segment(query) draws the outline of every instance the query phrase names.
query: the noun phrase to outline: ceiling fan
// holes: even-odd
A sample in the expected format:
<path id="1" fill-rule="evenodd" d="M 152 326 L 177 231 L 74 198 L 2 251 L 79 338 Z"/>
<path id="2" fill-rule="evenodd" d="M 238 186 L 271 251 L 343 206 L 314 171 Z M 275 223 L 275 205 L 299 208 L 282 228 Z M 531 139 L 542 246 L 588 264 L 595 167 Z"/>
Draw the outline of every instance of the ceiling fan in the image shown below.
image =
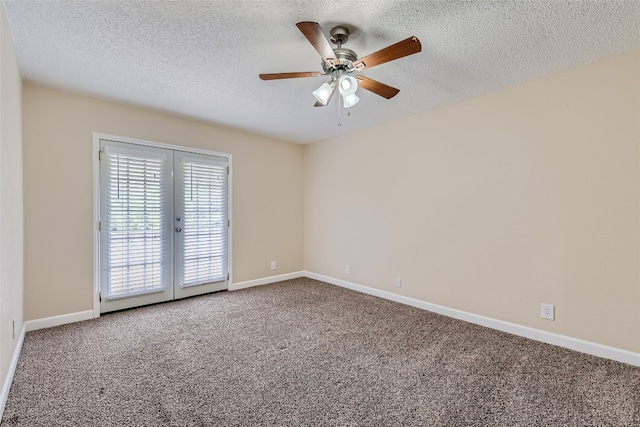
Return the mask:
<path id="1" fill-rule="evenodd" d="M 413 36 L 359 59 L 354 51 L 341 46 L 347 42 L 349 35 L 349 30 L 342 26 L 337 26 L 330 30 L 330 41 L 338 46 L 333 48 L 323 33 L 319 24 L 315 22 L 300 22 L 296 25 L 320 55 L 322 59 L 322 72 L 295 72 L 262 74 L 258 76 L 263 80 L 268 80 L 325 76 L 329 76 L 330 80 L 312 93 L 317 101 L 315 106 L 319 107 L 328 105 L 337 88 L 341 96 L 344 108 L 350 108 L 360 100 L 355 93 L 357 89 L 361 87 L 387 99 L 393 98 L 400 90 L 385 84 L 358 74 L 362 71 L 387 62 L 417 53 L 421 51 L 421 42 Z"/>

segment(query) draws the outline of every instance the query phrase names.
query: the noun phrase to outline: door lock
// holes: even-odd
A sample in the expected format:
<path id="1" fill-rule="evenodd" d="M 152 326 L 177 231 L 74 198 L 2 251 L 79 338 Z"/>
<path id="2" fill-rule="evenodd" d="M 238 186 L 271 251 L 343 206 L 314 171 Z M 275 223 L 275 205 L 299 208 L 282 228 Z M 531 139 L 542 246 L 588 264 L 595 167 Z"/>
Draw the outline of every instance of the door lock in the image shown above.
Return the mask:
<path id="1" fill-rule="evenodd" d="M 176 232 L 178 232 L 178 233 L 182 231 L 182 228 L 178 227 L 176 228 Z"/>

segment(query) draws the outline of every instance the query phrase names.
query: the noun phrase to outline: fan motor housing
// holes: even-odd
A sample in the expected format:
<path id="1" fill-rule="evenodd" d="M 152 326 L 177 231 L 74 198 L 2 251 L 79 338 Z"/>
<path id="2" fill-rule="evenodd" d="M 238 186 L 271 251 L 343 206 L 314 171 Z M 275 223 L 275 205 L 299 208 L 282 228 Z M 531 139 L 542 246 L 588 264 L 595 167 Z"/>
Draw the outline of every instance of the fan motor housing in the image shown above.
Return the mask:
<path id="1" fill-rule="evenodd" d="M 333 49 L 337 58 L 343 60 L 341 59 L 345 59 L 349 61 L 354 62 L 357 60 L 357 56 L 355 52 L 352 50 L 345 48 L 335 48 L 337 49 Z"/>

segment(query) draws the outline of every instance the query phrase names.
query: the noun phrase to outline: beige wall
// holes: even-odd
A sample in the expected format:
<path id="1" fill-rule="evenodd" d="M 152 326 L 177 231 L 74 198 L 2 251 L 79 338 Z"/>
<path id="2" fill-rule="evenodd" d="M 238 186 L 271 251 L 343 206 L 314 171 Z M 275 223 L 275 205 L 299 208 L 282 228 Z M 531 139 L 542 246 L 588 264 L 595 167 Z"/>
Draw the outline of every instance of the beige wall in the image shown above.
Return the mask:
<path id="1" fill-rule="evenodd" d="M 232 218 L 233 230 L 233 282 L 238 282 L 303 270 L 303 175 L 302 166 L 303 146 L 257 136 L 201 122 L 63 92 L 25 83 L 23 95 L 24 144 L 25 229 L 25 318 L 29 320 L 92 309 L 93 263 L 93 198 L 92 133 L 97 132 L 233 154 L 233 214 Z M 278 268 L 275 272 L 270 270 L 270 260 L 277 260 Z"/>
<path id="2" fill-rule="evenodd" d="M 21 78 L 3 5 L 0 5 L 0 385 L 4 383 L 23 324 L 23 196 L 22 159 Z M 16 320 L 14 339 L 13 335 L 12 320 Z"/>
<path id="3" fill-rule="evenodd" d="M 305 147 L 305 270 L 465 311 L 637 352 L 640 346 L 640 50 L 464 102 Z M 556 304 L 556 322 L 540 319 L 540 302 Z M 394 277 L 403 279 L 402 289 L 394 288 Z M 381 104 L 381 108 L 390 108 L 402 99 Z M 344 273 L 345 264 L 351 264 L 351 276 Z"/>

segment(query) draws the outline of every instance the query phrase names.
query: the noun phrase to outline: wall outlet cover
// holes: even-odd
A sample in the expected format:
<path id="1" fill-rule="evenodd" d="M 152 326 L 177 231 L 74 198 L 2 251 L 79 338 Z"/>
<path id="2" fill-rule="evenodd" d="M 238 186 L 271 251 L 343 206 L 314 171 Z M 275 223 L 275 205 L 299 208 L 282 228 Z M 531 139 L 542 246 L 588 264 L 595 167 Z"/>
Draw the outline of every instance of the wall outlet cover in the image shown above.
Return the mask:
<path id="1" fill-rule="evenodd" d="M 551 304 L 541 303 L 541 317 L 544 319 L 551 320 L 555 320 L 555 308 L 553 304 Z"/>

